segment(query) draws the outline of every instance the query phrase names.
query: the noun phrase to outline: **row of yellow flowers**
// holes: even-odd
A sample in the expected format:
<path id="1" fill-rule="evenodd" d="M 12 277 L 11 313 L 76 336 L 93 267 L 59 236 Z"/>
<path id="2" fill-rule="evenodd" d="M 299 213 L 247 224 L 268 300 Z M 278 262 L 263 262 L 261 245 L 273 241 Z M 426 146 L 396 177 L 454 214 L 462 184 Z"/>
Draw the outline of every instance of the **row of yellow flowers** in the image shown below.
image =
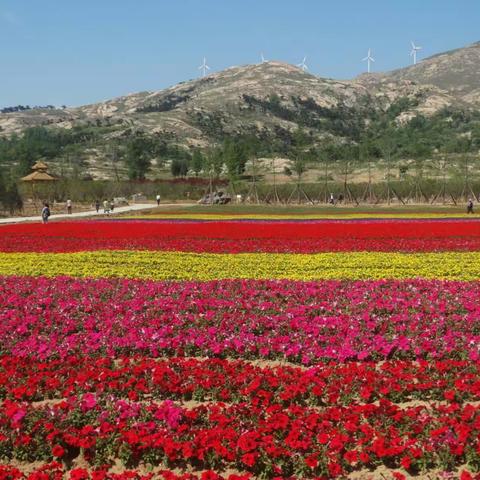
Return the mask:
<path id="1" fill-rule="evenodd" d="M 447 213 L 401 213 L 397 214 L 379 213 L 361 213 L 303 214 L 288 213 L 286 214 L 238 214 L 196 213 L 156 213 L 140 215 L 130 215 L 121 217 L 127 219 L 158 219 L 173 220 L 177 219 L 190 220 L 288 220 L 331 220 L 378 219 L 440 219 L 473 218 L 465 213 Z"/>
<path id="2" fill-rule="evenodd" d="M 97 277 L 117 277 L 165 280 L 198 280 L 202 281 L 228 278 L 309 280 L 320 279 L 375 279 L 388 278 L 395 279 L 416 278 L 464 280 L 468 281 L 480 279 L 480 252 L 405 253 L 361 252 L 302 254 L 254 253 L 230 254 L 136 251 L 97 251 L 73 253 L 0 253 L 0 275 L 11 275 Z"/>

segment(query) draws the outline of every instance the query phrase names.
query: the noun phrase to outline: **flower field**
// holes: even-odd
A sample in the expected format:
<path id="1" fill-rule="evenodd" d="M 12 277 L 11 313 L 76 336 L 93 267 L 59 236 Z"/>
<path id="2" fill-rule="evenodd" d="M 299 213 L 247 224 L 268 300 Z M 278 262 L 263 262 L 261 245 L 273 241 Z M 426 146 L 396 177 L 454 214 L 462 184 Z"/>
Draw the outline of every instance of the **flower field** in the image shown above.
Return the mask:
<path id="1" fill-rule="evenodd" d="M 0 479 L 149 480 L 219 480 L 329 478 L 379 479 L 436 478 L 469 480 L 480 476 L 480 223 L 474 220 L 445 218 L 300 220 L 119 220 L 0 226 Z"/>

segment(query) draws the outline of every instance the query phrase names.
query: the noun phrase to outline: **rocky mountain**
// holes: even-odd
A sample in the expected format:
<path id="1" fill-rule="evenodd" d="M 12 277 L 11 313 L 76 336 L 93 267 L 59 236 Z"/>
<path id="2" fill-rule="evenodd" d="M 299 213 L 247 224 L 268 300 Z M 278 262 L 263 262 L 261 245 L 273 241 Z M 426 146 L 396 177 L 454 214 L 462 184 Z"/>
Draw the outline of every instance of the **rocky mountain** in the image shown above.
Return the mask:
<path id="1" fill-rule="evenodd" d="M 410 90 L 412 86 L 418 87 L 422 92 L 423 100 L 415 110 L 427 116 L 433 114 L 443 107 L 448 106 L 470 109 L 478 109 L 480 105 L 480 41 L 469 46 L 434 55 L 419 62 L 415 65 L 385 73 L 359 76 L 356 82 L 369 87 L 378 95 L 388 95 L 406 86 Z M 409 118 L 416 112 L 409 112 Z"/>
<path id="2" fill-rule="evenodd" d="M 271 61 L 260 64 L 233 67 L 206 77 L 185 82 L 160 91 L 137 93 L 95 104 L 74 108 L 52 109 L 34 109 L 0 114 L 0 135 L 5 136 L 20 132 L 29 127 L 41 125 L 67 129 L 85 126 L 97 129 L 105 144 L 114 139 L 126 138 L 137 132 L 158 136 L 170 143 L 184 148 L 207 147 L 220 141 L 227 136 L 250 135 L 269 140 L 288 140 L 289 135 L 300 126 L 307 129 L 314 140 L 320 142 L 327 138 L 355 138 L 355 133 L 380 112 L 384 112 L 396 105 L 395 114 L 399 124 L 419 114 L 429 117 L 445 107 L 477 110 L 480 106 L 480 42 L 467 47 L 439 54 L 423 60 L 416 65 L 385 73 L 364 74 L 352 80 L 342 81 L 317 77 L 289 64 Z"/>
<path id="3" fill-rule="evenodd" d="M 309 102 L 313 108 L 323 109 L 348 108 L 362 108 L 367 104 L 374 108 L 384 109 L 400 97 L 417 98 L 415 110 L 429 115 L 446 105 L 459 105 L 477 108 L 480 104 L 480 42 L 467 47 L 435 55 L 420 62 L 416 65 L 382 74 L 365 74 L 351 81 L 340 81 L 313 76 L 287 63 L 274 62 L 230 68 L 203 78 L 181 83 L 161 91 L 137 93 L 95 104 L 77 108 L 36 110 L 0 114 L 0 129 L 6 134 L 20 131 L 27 127 L 37 125 L 53 125 L 66 128 L 86 122 L 100 123 L 105 120 L 131 127 L 142 128 L 150 132 L 169 132 L 180 137 L 186 144 L 207 141 L 204 123 L 218 123 L 228 131 L 242 130 L 247 122 L 258 128 L 277 126 L 289 129 L 297 122 L 280 117 L 289 117 L 286 113 L 275 118 L 266 114 L 267 106 L 261 103 L 275 95 L 283 107 L 290 108 Z"/>
<path id="4" fill-rule="evenodd" d="M 408 80 L 424 85 L 432 85 L 442 90 L 452 96 L 458 101 L 463 103 L 467 106 L 480 107 L 480 41 L 467 47 L 453 50 L 435 55 L 428 58 L 413 66 L 406 68 L 390 72 L 386 76 L 397 81 Z"/>

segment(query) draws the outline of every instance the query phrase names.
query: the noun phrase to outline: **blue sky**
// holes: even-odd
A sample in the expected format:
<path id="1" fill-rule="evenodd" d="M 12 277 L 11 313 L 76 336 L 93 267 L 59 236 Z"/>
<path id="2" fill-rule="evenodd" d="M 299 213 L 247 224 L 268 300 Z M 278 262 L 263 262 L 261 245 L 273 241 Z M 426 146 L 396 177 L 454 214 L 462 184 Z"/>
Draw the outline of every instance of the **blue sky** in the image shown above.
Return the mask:
<path id="1" fill-rule="evenodd" d="M 190 0 L 0 0 L 0 106 L 23 104 L 47 104 L 76 106 L 143 90 L 156 90 L 198 76 L 197 68 L 205 54 L 213 72 L 230 66 L 258 62 L 262 51 L 266 58 L 298 64 L 306 54 L 310 72 L 316 75 L 338 78 L 353 78 L 366 68 L 361 61 L 370 46 L 376 61 L 374 70 L 388 70 L 409 64 L 410 39 L 423 46 L 421 57 L 463 46 L 480 40 L 480 0 Z"/>

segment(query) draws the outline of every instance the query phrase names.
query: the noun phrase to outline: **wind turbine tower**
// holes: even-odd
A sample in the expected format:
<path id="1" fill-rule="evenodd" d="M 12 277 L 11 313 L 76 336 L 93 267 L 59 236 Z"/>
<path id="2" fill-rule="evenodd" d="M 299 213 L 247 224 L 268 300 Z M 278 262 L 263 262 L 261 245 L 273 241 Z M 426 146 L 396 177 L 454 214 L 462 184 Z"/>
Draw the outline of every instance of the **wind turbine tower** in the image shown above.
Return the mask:
<path id="1" fill-rule="evenodd" d="M 367 72 L 370 73 L 371 71 L 371 62 L 375 62 L 375 60 L 372 56 L 371 54 L 371 50 L 369 47 L 368 52 L 368 53 L 366 57 L 361 60 L 363 61 L 367 61 Z"/>
<path id="2" fill-rule="evenodd" d="M 207 64 L 206 62 L 206 58 L 204 56 L 203 60 L 203 64 L 198 67 L 199 70 L 202 70 L 202 76 L 205 77 L 207 73 L 207 70 L 210 70 L 210 68 Z"/>
<path id="3" fill-rule="evenodd" d="M 307 56 L 305 56 L 300 64 L 297 64 L 297 68 L 298 66 L 301 70 L 305 72 L 307 69 L 308 71 L 308 67 L 306 63 Z"/>
<path id="4" fill-rule="evenodd" d="M 416 65 L 417 61 L 417 52 L 423 48 L 420 46 L 416 46 L 412 40 L 411 43 L 412 49 L 409 55 L 413 57 L 413 64 Z"/>

